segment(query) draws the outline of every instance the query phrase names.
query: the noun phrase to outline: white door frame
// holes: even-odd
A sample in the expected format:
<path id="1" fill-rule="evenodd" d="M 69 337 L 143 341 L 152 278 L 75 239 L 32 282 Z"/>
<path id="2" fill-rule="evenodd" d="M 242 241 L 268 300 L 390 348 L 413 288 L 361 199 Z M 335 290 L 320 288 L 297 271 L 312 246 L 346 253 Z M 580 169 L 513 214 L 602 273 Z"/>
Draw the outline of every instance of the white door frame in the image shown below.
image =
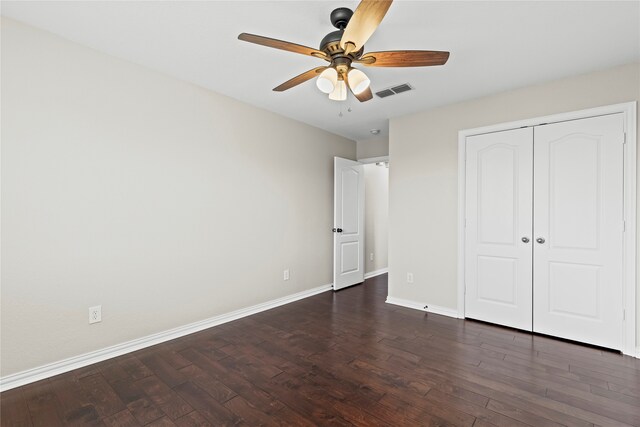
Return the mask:
<path id="1" fill-rule="evenodd" d="M 640 346 L 636 347 L 636 196 L 636 152 L 637 148 L 636 123 L 636 101 L 577 111 L 557 114 L 459 131 L 458 142 L 458 318 L 465 318 L 465 224 L 466 138 L 470 136 L 519 128 L 619 113 L 624 115 L 625 136 L 624 159 L 624 201 L 625 227 L 623 257 L 623 282 L 624 294 L 623 305 L 625 312 L 623 324 L 623 344 L 622 353 L 636 357 L 640 357 Z"/>
<path id="2" fill-rule="evenodd" d="M 359 159 L 357 161 L 363 164 L 371 164 L 381 162 L 389 162 L 389 157 L 388 155 L 386 156 L 374 157 Z"/>

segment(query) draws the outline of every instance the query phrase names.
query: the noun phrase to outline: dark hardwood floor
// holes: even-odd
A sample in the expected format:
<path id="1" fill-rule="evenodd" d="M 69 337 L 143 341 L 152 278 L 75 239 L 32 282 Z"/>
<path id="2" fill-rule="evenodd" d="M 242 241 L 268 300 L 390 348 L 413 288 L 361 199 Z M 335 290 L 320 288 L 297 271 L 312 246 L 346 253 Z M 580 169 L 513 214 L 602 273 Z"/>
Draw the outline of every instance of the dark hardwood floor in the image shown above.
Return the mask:
<path id="1" fill-rule="evenodd" d="M 337 293 L 328 292 L 179 339 L 6 392 L 1 394 L 1 426 L 98 425 L 102 426 L 307 425 L 378 425 L 545 426 L 640 425 L 640 360 L 597 349 L 471 321 L 463 321 L 385 304 L 387 287 L 386 274 Z"/>

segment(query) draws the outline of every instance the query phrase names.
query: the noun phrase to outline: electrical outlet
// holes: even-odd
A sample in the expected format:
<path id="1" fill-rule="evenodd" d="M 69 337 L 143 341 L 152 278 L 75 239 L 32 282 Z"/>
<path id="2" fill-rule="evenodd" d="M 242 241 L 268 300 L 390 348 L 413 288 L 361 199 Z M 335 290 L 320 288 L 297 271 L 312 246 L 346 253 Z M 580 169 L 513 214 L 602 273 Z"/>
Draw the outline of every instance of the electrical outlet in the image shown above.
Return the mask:
<path id="1" fill-rule="evenodd" d="M 407 273 L 407 283 L 411 284 L 414 283 L 414 277 L 413 273 Z"/>
<path id="2" fill-rule="evenodd" d="M 374 254 L 375 253 L 371 252 L 369 257 L 370 261 L 373 261 L 374 259 Z"/>
<path id="3" fill-rule="evenodd" d="M 94 306 L 89 308 L 89 324 L 98 323 L 96 322 L 101 322 L 101 305 L 97 306 Z"/>
<path id="4" fill-rule="evenodd" d="M 289 269 L 286 269 L 284 270 L 283 279 L 286 281 L 290 279 L 290 273 Z"/>

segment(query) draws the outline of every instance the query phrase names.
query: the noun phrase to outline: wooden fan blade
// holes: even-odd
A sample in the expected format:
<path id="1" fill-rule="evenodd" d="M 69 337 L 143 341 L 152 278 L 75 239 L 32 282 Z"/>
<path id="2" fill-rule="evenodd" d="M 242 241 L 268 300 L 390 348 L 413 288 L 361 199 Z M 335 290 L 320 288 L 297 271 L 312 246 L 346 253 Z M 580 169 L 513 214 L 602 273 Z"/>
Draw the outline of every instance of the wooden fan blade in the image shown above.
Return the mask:
<path id="1" fill-rule="evenodd" d="M 326 60 L 330 62 L 330 58 L 323 52 L 316 49 L 280 40 L 246 33 L 241 33 L 238 37 L 239 40 L 261 45 L 273 48 L 316 57 Z"/>
<path id="2" fill-rule="evenodd" d="M 317 76 L 328 67 L 318 67 L 311 70 L 305 72 L 285 82 L 273 89 L 273 91 L 281 92 L 287 90 L 311 79 Z"/>
<path id="3" fill-rule="evenodd" d="M 441 51 L 430 51 L 405 50 L 401 51 L 393 51 L 371 52 L 367 53 L 354 62 L 360 63 L 367 66 L 378 67 L 412 67 L 429 66 L 444 65 L 447 61 L 449 57 L 449 52 Z"/>
<path id="4" fill-rule="evenodd" d="M 380 24 L 391 4 L 393 0 L 362 0 L 356 9 L 345 29 L 339 45 L 344 49 L 346 54 L 359 50 L 368 40 Z"/>
<path id="5" fill-rule="evenodd" d="M 346 84 L 349 88 L 352 93 L 360 102 L 364 102 L 369 100 L 373 98 L 373 95 L 369 85 L 366 90 L 365 90 L 358 94 L 355 93 L 351 87 L 351 86 L 348 80 L 348 74 L 346 73 L 342 75 Z"/>

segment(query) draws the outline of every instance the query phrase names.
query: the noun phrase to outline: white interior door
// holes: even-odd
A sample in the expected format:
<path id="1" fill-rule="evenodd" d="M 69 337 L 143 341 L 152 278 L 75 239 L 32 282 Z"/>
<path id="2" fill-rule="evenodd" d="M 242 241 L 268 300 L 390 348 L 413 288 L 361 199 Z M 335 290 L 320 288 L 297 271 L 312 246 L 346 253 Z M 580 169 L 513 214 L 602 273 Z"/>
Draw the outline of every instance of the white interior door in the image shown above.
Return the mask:
<path id="1" fill-rule="evenodd" d="M 335 157 L 334 162 L 334 276 L 333 284 L 335 291 L 364 281 L 364 200 L 365 190 L 364 169 L 362 164 L 351 160 Z"/>
<path id="2" fill-rule="evenodd" d="M 551 335 L 616 349 L 622 349 L 623 313 L 623 282 L 622 278 L 623 240 L 623 160 L 624 126 L 622 113 L 540 126 L 535 128 L 535 147 L 534 170 L 535 178 L 534 207 L 534 331 Z"/>
<path id="3" fill-rule="evenodd" d="M 465 299 L 465 316 L 530 331 L 532 327 L 532 225 L 533 131 L 531 127 L 468 137 L 466 141 L 466 182 L 465 277 L 466 288 Z"/>

